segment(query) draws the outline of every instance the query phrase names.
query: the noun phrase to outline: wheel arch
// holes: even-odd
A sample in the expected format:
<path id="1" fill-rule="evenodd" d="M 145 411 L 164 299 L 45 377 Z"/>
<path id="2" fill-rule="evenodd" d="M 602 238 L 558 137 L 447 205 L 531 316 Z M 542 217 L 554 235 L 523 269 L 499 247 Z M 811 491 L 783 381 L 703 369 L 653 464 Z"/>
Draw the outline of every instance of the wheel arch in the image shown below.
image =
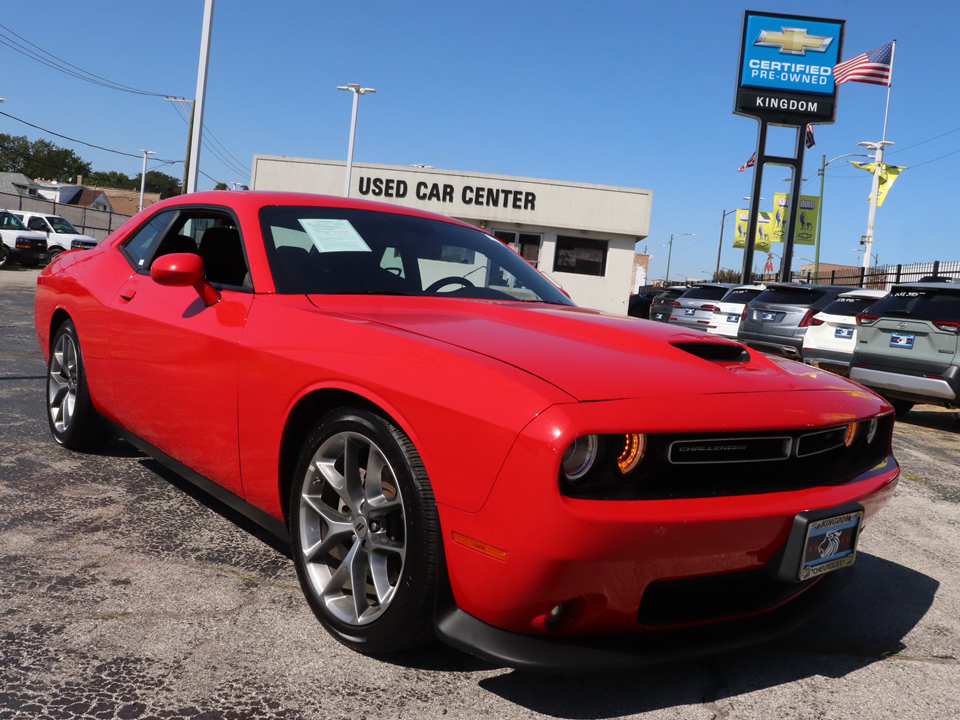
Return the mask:
<path id="1" fill-rule="evenodd" d="M 49 326 L 49 333 L 47 339 L 47 346 L 48 353 L 52 351 L 52 345 L 54 337 L 61 326 L 68 320 L 74 321 L 72 317 L 68 311 L 62 307 L 58 307 L 52 314 Z"/>
<path id="2" fill-rule="evenodd" d="M 339 388 L 320 388 L 307 393 L 297 401 L 286 418 L 281 438 L 278 473 L 279 493 L 285 521 L 289 519 L 287 503 L 298 457 L 304 443 L 320 418 L 336 408 L 350 406 L 375 412 L 399 427 L 403 427 L 402 423 L 382 406 L 355 392 Z"/>

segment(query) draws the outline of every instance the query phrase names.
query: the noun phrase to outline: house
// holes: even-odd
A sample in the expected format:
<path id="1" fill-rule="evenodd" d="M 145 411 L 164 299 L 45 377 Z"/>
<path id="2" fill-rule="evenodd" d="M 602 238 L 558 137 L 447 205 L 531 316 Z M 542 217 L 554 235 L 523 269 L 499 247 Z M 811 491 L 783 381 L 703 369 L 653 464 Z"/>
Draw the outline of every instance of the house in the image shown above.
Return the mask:
<path id="1" fill-rule="evenodd" d="M 0 195 L 14 195 L 23 197 L 40 198 L 40 193 L 41 185 L 23 174 L 14 172 L 0 172 Z M 4 201 L 0 205 L 6 205 L 11 203 Z"/>

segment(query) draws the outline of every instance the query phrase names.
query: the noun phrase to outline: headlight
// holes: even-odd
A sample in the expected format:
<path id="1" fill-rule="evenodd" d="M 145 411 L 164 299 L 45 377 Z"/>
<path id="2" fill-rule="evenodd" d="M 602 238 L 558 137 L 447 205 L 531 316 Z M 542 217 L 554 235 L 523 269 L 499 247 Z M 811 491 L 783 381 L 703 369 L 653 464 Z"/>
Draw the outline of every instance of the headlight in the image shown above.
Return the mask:
<path id="1" fill-rule="evenodd" d="M 868 445 L 872 443 L 876 435 L 878 429 L 879 423 L 879 419 L 875 417 L 868 421 L 866 437 L 866 442 Z"/>
<path id="2" fill-rule="evenodd" d="M 598 455 L 599 439 L 597 435 L 588 435 L 576 439 L 565 451 L 562 460 L 561 470 L 565 479 L 571 482 L 575 482 L 583 478 L 591 469 L 596 461 Z"/>

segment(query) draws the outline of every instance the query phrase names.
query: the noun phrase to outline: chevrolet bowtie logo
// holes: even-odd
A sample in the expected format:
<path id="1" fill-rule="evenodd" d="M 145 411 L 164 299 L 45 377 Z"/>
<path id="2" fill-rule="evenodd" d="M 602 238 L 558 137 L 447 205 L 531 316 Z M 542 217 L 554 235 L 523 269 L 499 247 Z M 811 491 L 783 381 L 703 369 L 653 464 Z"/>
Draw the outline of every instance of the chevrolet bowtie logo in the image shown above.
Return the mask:
<path id="1" fill-rule="evenodd" d="M 789 28 L 783 27 L 781 32 L 769 31 L 762 31 L 754 45 L 766 47 L 780 47 L 780 54 L 806 55 L 807 50 L 818 52 L 825 52 L 832 42 L 833 37 L 807 36 L 807 29 Z"/>

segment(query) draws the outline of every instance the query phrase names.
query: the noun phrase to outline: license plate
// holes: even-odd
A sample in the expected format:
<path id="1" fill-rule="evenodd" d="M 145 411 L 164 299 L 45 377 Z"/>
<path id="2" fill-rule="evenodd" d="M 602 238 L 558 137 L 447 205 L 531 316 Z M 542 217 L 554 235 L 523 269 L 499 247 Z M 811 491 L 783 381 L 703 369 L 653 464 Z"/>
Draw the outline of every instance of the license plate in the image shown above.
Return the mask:
<path id="1" fill-rule="evenodd" d="M 863 511 L 855 511 L 811 522 L 807 525 L 806 540 L 799 570 L 799 580 L 803 581 L 851 565 L 855 562 L 858 538 L 863 518 Z"/>
<path id="2" fill-rule="evenodd" d="M 664 314 L 662 313 L 655 313 L 654 315 L 654 319 L 657 320 L 662 320 Z"/>
<path id="3" fill-rule="evenodd" d="M 741 315 L 739 314 L 727 314 L 726 321 L 730 323 L 735 323 L 739 322 Z"/>
<path id="4" fill-rule="evenodd" d="M 763 312 L 761 315 L 761 320 L 764 322 L 768 322 L 775 321 L 777 317 L 777 312 Z"/>
<path id="5" fill-rule="evenodd" d="M 695 308 L 686 308 L 683 313 L 687 316 L 691 316 L 695 314 Z"/>
<path id="6" fill-rule="evenodd" d="M 835 337 L 842 339 L 852 339 L 854 330 L 853 328 L 845 327 L 837 327 L 835 331 Z"/>
<path id="7" fill-rule="evenodd" d="M 891 334 L 890 347 L 897 347 L 905 349 L 912 349 L 914 345 L 915 334 L 911 333 L 895 333 L 897 332 Z"/>

